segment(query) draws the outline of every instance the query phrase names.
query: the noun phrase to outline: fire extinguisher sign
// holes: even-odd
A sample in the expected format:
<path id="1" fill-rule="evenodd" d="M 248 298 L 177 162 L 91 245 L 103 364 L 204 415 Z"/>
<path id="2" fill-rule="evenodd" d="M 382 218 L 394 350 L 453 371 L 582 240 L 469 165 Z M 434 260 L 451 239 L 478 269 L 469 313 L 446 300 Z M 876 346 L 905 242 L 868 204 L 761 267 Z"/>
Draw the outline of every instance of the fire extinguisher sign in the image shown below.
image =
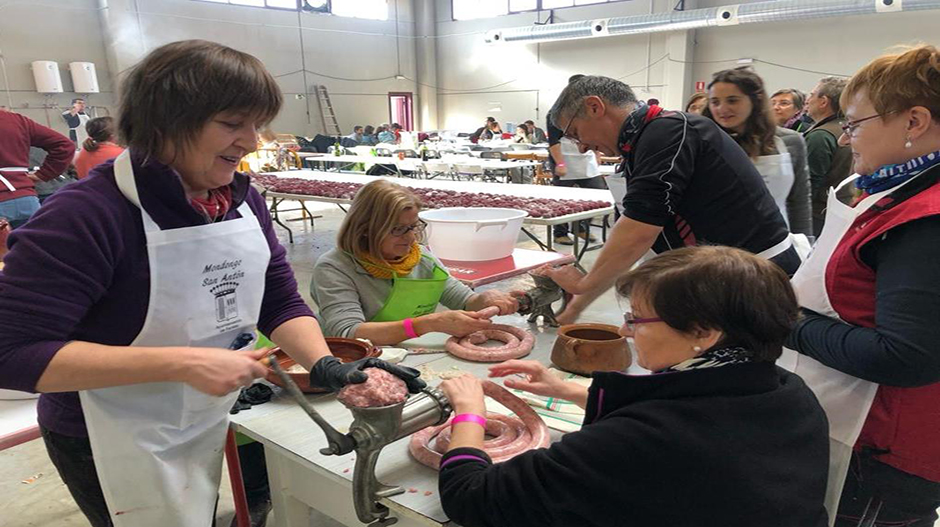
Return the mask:
<path id="1" fill-rule="evenodd" d="M 695 89 L 696 93 L 705 92 L 705 81 L 697 81 L 695 84 Z"/>

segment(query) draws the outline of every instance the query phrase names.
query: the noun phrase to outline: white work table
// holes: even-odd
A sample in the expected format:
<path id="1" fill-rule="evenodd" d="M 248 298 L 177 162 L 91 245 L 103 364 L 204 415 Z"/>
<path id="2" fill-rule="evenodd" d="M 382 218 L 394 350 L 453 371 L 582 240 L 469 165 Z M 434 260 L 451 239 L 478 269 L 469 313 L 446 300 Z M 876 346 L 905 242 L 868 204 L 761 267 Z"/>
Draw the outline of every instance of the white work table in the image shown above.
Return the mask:
<path id="1" fill-rule="evenodd" d="M 321 430 L 286 393 L 282 393 L 271 402 L 231 416 L 237 430 L 264 444 L 274 506 L 276 527 L 308 527 L 309 509 L 313 508 L 347 525 L 360 525 L 354 511 L 351 484 L 356 455 L 324 456 L 318 450 L 328 445 Z M 397 527 L 452 525 L 441 508 L 437 483 L 437 472 L 419 463 L 408 454 L 408 437 L 386 446 L 377 462 L 376 475 L 381 482 L 406 488 L 406 493 L 381 500 L 399 520 Z M 446 354 L 408 356 L 402 364 L 415 367 L 425 363 L 436 372 L 453 372 L 458 370 L 486 378 L 490 364 L 469 362 Z M 527 358 L 549 364 L 551 351 L 555 338 L 555 328 L 540 328 L 527 324 L 522 316 L 498 317 L 497 322 L 527 328 L 536 334 L 535 348 Z M 352 414 L 331 395 L 309 395 L 308 400 L 338 430 L 345 433 L 352 421 Z M 620 313 L 612 313 L 602 321 L 616 325 L 620 319 Z M 562 433 L 552 430 L 552 439 L 557 440 Z M 642 369 L 632 365 L 630 372 L 643 373 Z M 441 380 L 436 378 L 429 383 L 436 386 Z"/>
<path id="2" fill-rule="evenodd" d="M 305 161 L 324 163 L 333 165 L 378 164 L 394 165 L 399 170 L 415 171 L 429 163 L 434 164 L 444 163 L 449 164 L 478 166 L 488 170 L 500 170 L 519 169 L 537 166 L 540 162 L 529 160 L 510 160 L 488 159 L 459 155 L 445 156 L 440 159 L 431 159 L 424 161 L 419 158 L 408 158 L 400 159 L 396 156 L 346 155 L 337 156 L 331 155 L 325 155 L 311 156 L 304 156 Z"/>
<path id="3" fill-rule="evenodd" d="M 579 262 L 588 245 L 580 249 L 579 221 L 601 218 L 613 213 L 613 197 L 607 189 L 588 189 L 569 187 L 558 187 L 546 185 L 510 184 L 470 181 L 457 181 L 441 179 L 423 180 L 385 176 L 369 176 L 357 174 L 302 170 L 297 171 L 274 172 L 265 174 L 285 178 L 295 178 L 336 182 L 366 184 L 380 177 L 407 187 L 440 189 L 474 193 L 489 193 L 499 195 L 560 200 L 589 200 L 604 201 L 610 204 L 608 207 L 549 218 L 525 218 L 524 223 L 531 226 L 546 226 L 546 242 L 542 241 L 526 230 L 526 234 L 541 247 L 546 250 L 553 250 L 552 226 L 569 223 L 574 237 L 574 253 Z M 352 203 L 352 199 L 333 198 L 283 193 L 268 191 L 267 196 L 274 200 L 272 210 L 275 222 L 289 231 L 292 242 L 292 234 L 289 228 L 281 222 L 274 211 L 279 203 L 286 200 L 334 203 L 341 205 Z"/>

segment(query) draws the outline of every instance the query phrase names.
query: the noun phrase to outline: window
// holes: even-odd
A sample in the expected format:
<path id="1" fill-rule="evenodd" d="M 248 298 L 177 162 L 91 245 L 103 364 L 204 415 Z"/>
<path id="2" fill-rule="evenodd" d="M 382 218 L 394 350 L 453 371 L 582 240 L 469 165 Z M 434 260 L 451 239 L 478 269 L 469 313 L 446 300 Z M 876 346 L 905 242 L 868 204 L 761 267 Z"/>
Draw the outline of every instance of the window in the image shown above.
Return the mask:
<path id="1" fill-rule="evenodd" d="M 200 0 L 202 1 L 243 6 L 260 7 L 265 7 L 283 9 L 298 10 L 298 0 Z"/>
<path id="2" fill-rule="evenodd" d="M 379 20 L 388 20 L 388 0 L 198 0 L 208 2 L 244 6 L 296 10 L 301 9 L 312 12 L 330 13 L 337 16 L 352 17 Z"/>
<path id="3" fill-rule="evenodd" d="M 508 0 L 453 0 L 453 18 L 456 20 L 462 20 L 493 17 L 508 14 L 509 10 Z"/>
<path id="4" fill-rule="evenodd" d="M 452 0 L 452 6 L 453 20 L 464 20 L 484 18 L 529 11 L 563 8 L 578 6 L 617 2 L 625 0 Z"/>
<path id="5" fill-rule="evenodd" d="M 331 0 L 331 11 L 333 15 L 378 20 L 388 20 L 388 5 L 387 0 Z"/>

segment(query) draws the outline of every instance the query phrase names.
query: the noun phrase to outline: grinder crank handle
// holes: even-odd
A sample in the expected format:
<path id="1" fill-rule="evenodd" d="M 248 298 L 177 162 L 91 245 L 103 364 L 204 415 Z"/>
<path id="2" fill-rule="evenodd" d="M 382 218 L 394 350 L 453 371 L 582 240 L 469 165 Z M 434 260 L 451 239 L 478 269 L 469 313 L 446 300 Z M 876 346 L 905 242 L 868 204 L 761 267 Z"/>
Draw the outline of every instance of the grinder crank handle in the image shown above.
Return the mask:
<path id="1" fill-rule="evenodd" d="M 356 446 L 356 442 L 351 436 L 342 434 L 330 425 L 312 406 L 289 375 L 281 367 L 273 355 L 281 348 L 272 348 L 272 354 L 265 357 L 258 362 L 270 367 L 280 379 L 284 385 L 284 387 L 307 414 L 322 430 L 327 438 L 329 447 L 320 449 L 320 453 L 324 455 L 342 455 L 353 451 Z"/>

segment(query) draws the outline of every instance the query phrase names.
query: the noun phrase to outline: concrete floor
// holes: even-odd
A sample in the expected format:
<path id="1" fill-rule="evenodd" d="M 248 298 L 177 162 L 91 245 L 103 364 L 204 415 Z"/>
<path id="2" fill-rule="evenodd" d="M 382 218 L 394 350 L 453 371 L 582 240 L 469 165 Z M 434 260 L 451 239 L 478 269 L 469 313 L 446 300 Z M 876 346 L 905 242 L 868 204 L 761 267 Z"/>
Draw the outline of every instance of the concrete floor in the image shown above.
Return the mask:
<path id="1" fill-rule="evenodd" d="M 89 526 L 88 522 L 72 499 L 49 459 L 41 439 L 0 452 L 0 527 L 72 527 Z M 318 257 L 334 246 L 336 232 L 344 215 L 335 205 L 310 203 L 307 208 L 323 218 L 317 219 L 313 229 L 308 222 L 293 221 L 285 222 L 294 232 L 294 244 L 288 244 L 287 231 L 275 226 L 281 241 L 288 250 L 288 258 L 295 272 L 300 293 L 308 304 L 315 307 L 309 293 L 313 267 Z M 218 527 L 228 527 L 234 515 L 234 507 L 227 472 L 223 472 L 217 518 Z M 612 293 L 603 297 L 588 311 L 605 315 L 599 319 L 611 321 L 611 317 L 619 317 L 620 310 Z M 313 513 L 310 527 L 337 527 L 341 525 L 331 518 Z M 536 244 L 521 234 L 519 247 L 536 249 Z M 599 253 L 588 252 L 583 262 L 589 266 Z M 298 218 L 298 213 L 286 213 L 281 218 Z M 571 247 L 558 247 L 559 252 L 571 251 Z M 540 228 L 535 234 L 544 236 L 544 228 Z M 32 483 L 23 482 L 35 477 Z M 287 204 L 282 208 L 290 208 L 293 204 Z"/>

